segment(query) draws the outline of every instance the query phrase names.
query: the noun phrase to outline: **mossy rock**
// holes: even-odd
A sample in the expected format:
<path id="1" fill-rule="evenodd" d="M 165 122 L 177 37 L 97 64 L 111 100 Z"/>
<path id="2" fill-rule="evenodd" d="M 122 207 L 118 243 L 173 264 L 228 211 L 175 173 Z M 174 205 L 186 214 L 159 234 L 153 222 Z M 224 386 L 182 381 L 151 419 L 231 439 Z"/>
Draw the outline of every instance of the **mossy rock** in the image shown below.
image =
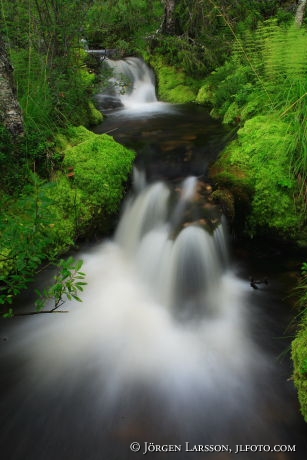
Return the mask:
<path id="1" fill-rule="evenodd" d="M 88 105 L 88 114 L 89 122 L 90 126 L 95 126 L 103 122 L 103 114 L 95 107 L 93 102 L 90 101 Z"/>
<path id="2" fill-rule="evenodd" d="M 83 141 L 65 150 L 64 155 L 64 167 L 71 182 L 71 187 L 79 191 L 82 197 L 82 206 L 85 206 L 91 213 L 92 226 L 96 228 L 100 229 L 105 227 L 105 220 L 119 212 L 119 207 L 125 193 L 125 187 L 131 172 L 135 156 L 135 152 L 118 143 L 109 135 L 99 135 L 84 131 L 84 127 L 70 130 L 73 144 L 78 139 Z"/>
<path id="3" fill-rule="evenodd" d="M 51 200 L 50 213 L 54 216 L 49 230 L 54 246 L 53 251 L 58 252 L 63 252 L 73 245 L 76 239 L 90 236 L 95 233 L 106 234 L 113 229 L 115 216 L 117 216 L 121 202 L 125 194 L 127 182 L 130 176 L 135 156 L 135 152 L 116 142 L 110 135 L 97 135 L 82 126 L 78 127 L 72 127 L 57 136 L 57 145 L 59 150 L 62 146 L 63 164 L 63 171 L 57 173 L 53 179 L 53 184 L 48 190 L 48 196 Z"/>
<path id="4" fill-rule="evenodd" d="M 259 234 L 273 234 L 277 237 L 295 240 L 304 224 L 304 213 L 300 211 L 299 193 L 296 178 L 291 175 L 289 168 L 289 155 L 293 142 L 293 133 L 289 129 L 288 124 L 280 120 L 278 116 L 274 114 L 263 116 L 258 116 L 248 120 L 238 132 L 238 138 L 231 142 L 211 169 L 211 176 L 220 188 L 226 188 L 232 192 L 237 203 L 238 199 L 237 192 L 242 202 L 242 195 L 247 196 L 250 203 L 250 212 L 246 220 L 245 230 L 252 236 Z"/>
<path id="5" fill-rule="evenodd" d="M 185 85 L 179 85 L 174 88 L 170 90 L 169 91 L 167 96 L 168 102 L 175 103 L 180 103 L 182 104 L 192 102 L 195 100 L 195 92 L 187 86 Z"/>
<path id="6" fill-rule="evenodd" d="M 305 317 L 305 322 L 298 333 L 296 339 L 292 343 L 292 358 L 294 366 L 294 375 L 293 373 L 294 382 L 298 392 L 298 397 L 302 415 L 307 423 L 307 322 Z"/>
<path id="7" fill-rule="evenodd" d="M 196 101 L 197 103 L 202 104 L 207 104 L 212 102 L 212 91 L 208 82 L 205 83 L 205 84 L 201 86 L 197 94 Z"/>
<path id="8" fill-rule="evenodd" d="M 161 58 L 157 57 L 152 57 L 150 62 L 157 76 L 158 82 L 158 95 L 160 99 L 166 102 L 177 103 L 184 103 L 193 102 L 196 100 L 199 89 L 201 83 L 193 78 L 187 76 L 183 70 L 175 67 L 164 64 Z"/>
<path id="9" fill-rule="evenodd" d="M 90 139 L 94 139 L 96 135 L 94 133 L 83 126 L 79 126 L 77 127 L 71 127 L 66 130 L 63 134 L 66 138 L 67 140 L 68 147 L 75 146 Z"/>
<path id="10" fill-rule="evenodd" d="M 217 189 L 212 193 L 213 198 L 218 200 L 221 203 L 223 211 L 232 223 L 238 232 L 242 232 L 244 229 L 245 222 L 250 212 L 252 199 L 254 192 L 253 184 L 248 170 L 231 164 L 231 151 L 227 148 L 220 157 L 218 161 L 212 165 L 209 171 L 210 177 L 215 182 Z"/>

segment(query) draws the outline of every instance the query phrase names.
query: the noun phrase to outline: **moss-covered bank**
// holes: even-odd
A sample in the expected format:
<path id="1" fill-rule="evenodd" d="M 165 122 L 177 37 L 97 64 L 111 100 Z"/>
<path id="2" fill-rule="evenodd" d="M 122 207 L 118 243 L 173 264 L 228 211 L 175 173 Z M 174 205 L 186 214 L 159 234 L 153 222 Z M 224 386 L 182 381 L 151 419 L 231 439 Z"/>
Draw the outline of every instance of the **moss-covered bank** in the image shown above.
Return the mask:
<path id="1" fill-rule="evenodd" d="M 306 422 L 307 422 L 307 319 L 306 314 L 303 322 L 295 339 L 292 343 L 292 358 L 294 366 L 294 372 L 293 376 L 295 385 L 297 389 L 299 402 L 301 408 L 301 412 Z"/>
<path id="2" fill-rule="evenodd" d="M 0 219 L 0 233 L 1 237 L 0 248 L 0 303 L 6 305 L 27 286 L 43 262 L 47 260 L 53 261 L 76 244 L 77 240 L 95 234 L 105 234 L 113 228 L 132 168 L 135 153 L 118 143 L 109 135 L 97 135 L 82 127 L 68 129 L 57 137 L 58 155 L 62 155 L 62 167 L 54 173 L 51 181 L 43 181 L 37 174 L 29 172 L 29 181 L 18 196 L 12 197 L 1 193 L 2 212 Z"/>
<path id="3" fill-rule="evenodd" d="M 68 131 L 68 144 L 63 143 L 63 138 L 58 137 L 58 142 L 62 147 L 62 152 L 64 156 L 62 171 L 55 176 L 54 180 L 55 186 L 52 198 L 57 208 L 74 229 L 74 239 L 97 232 L 107 233 L 114 225 L 113 219 L 118 213 L 120 204 L 124 196 L 126 183 L 131 172 L 135 153 L 117 142 L 109 135 L 96 135 L 83 127 L 73 128 Z"/>
<path id="4" fill-rule="evenodd" d="M 153 68 L 157 77 L 158 96 L 160 100 L 172 103 L 186 103 L 195 101 L 202 82 L 199 81 L 187 75 L 185 71 L 182 69 L 166 64 L 160 56 L 151 56 L 148 62 Z"/>
<path id="5" fill-rule="evenodd" d="M 258 234 L 268 234 L 286 239 L 298 239 L 305 220 L 301 202 L 294 198 L 299 196 L 298 184 L 290 173 L 289 166 L 288 152 L 293 142 L 293 134 L 287 124 L 273 114 L 257 116 L 245 122 L 244 126 L 238 131 L 236 139 L 230 143 L 211 170 L 211 174 L 219 189 L 226 189 L 233 195 L 239 215 L 244 219 L 239 223 L 244 224 L 245 231 L 251 236 Z"/>

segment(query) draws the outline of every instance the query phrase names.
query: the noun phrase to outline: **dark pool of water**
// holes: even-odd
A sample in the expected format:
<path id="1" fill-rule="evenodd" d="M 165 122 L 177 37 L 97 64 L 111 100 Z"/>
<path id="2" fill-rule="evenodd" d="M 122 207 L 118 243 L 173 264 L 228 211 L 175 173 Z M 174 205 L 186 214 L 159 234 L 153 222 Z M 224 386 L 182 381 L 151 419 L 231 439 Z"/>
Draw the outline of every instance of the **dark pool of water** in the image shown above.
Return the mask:
<path id="1" fill-rule="evenodd" d="M 229 134 L 219 123 L 210 117 L 207 110 L 200 106 L 194 105 L 173 105 L 158 103 L 156 111 L 150 112 L 120 110 L 107 114 L 107 118 L 102 124 L 95 128 L 95 133 L 108 133 L 121 143 L 137 151 L 136 166 L 146 171 L 146 175 L 150 181 L 159 180 L 170 180 L 191 175 L 202 176 L 207 176 L 208 167 L 216 158 L 218 154 L 226 144 Z"/>

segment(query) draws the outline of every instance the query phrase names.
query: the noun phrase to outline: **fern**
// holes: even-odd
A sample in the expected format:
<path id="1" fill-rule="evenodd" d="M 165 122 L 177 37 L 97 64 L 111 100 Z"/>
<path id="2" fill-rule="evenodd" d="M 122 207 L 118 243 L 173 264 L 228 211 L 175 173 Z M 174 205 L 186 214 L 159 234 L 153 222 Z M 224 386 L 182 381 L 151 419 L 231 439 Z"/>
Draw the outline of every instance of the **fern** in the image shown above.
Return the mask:
<path id="1" fill-rule="evenodd" d="M 212 81 L 219 85 L 216 89 L 212 101 L 215 105 L 215 114 L 223 116 L 226 123 L 240 120 L 244 121 L 256 115 L 267 113 L 278 115 L 285 123 L 293 137 L 293 142 L 289 145 L 288 159 L 293 176 L 300 179 L 301 191 L 307 203 L 306 189 L 307 177 L 307 131 L 306 127 L 307 115 L 307 34 L 306 30 L 295 25 L 278 25 L 276 20 L 269 20 L 259 25 L 254 32 L 248 31 L 239 37 L 235 36 L 232 55 L 230 60 L 212 76 Z M 230 71 L 227 76 L 222 77 L 225 71 Z"/>

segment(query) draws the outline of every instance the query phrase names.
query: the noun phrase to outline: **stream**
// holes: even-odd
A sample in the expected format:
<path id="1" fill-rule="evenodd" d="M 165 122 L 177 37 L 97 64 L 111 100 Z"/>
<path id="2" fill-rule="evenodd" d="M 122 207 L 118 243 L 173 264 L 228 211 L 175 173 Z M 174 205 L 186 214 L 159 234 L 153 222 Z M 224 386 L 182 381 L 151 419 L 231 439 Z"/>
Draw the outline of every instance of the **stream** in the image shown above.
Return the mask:
<path id="1" fill-rule="evenodd" d="M 108 61 L 115 72 L 108 89 L 96 99 L 108 117 L 94 132 L 111 134 L 117 140 L 137 151 L 131 191 L 125 202 L 113 238 L 84 246 L 78 255 L 84 262 L 87 285 L 81 304 L 72 302 L 65 304 L 68 314 L 40 315 L 0 321 L 1 394 L 0 399 L 0 453 L 4 460 L 117 460 L 149 458 L 217 459 L 304 460 L 307 453 L 307 430 L 299 411 L 288 350 L 290 340 L 286 331 L 292 314 L 285 298 L 284 275 L 289 269 L 282 254 L 263 246 L 257 251 L 232 243 L 224 217 L 210 199 L 211 185 L 207 177 L 208 167 L 227 143 L 227 132 L 201 107 L 190 105 L 173 105 L 156 101 L 154 75 L 137 57 L 122 61 Z M 268 284 L 262 283 L 256 291 L 250 286 L 249 275 L 268 278 Z M 121 80 L 127 89 L 123 94 Z"/>

